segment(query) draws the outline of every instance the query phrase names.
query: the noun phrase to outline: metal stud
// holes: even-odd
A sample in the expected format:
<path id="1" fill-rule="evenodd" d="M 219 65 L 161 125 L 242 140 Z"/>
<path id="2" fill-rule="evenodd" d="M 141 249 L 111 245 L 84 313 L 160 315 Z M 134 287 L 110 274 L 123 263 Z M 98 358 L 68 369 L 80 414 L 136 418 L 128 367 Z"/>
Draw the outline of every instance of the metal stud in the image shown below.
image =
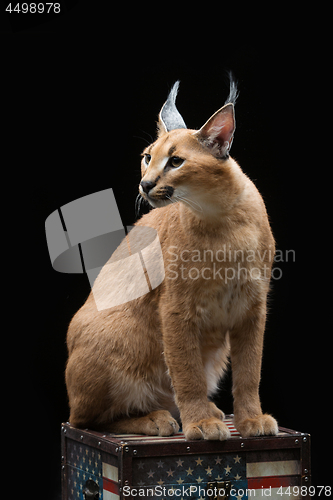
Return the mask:
<path id="1" fill-rule="evenodd" d="M 298 444 L 299 442 L 299 440 L 297 439 L 295 439 L 295 444 Z"/>
<path id="2" fill-rule="evenodd" d="M 129 448 L 127 445 L 124 449 L 125 452 L 129 452 Z"/>
<path id="3" fill-rule="evenodd" d="M 99 440 L 98 445 L 99 446 L 101 446 L 101 442 Z"/>
<path id="4" fill-rule="evenodd" d="M 303 442 L 307 442 L 307 438 L 305 437 L 303 437 Z"/>
<path id="5" fill-rule="evenodd" d="M 244 446 L 244 443 L 243 441 L 240 445 L 243 449 Z"/>
<path id="6" fill-rule="evenodd" d="M 137 455 L 137 450 L 133 450 L 133 455 Z"/>
<path id="7" fill-rule="evenodd" d="M 308 474 L 308 469 L 305 468 L 304 470 L 304 474 Z"/>
<path id="8" fill-rule="evenodd" d="M 187 452 L 191 451 L 190 450 L 190 447 L 189 446 L 186 448 Z"/>
<path id="9" fill-rule="evenodd" d="M 83 435 L 81 435 L 80 438 L 81 441 L 83 441 Z"/>

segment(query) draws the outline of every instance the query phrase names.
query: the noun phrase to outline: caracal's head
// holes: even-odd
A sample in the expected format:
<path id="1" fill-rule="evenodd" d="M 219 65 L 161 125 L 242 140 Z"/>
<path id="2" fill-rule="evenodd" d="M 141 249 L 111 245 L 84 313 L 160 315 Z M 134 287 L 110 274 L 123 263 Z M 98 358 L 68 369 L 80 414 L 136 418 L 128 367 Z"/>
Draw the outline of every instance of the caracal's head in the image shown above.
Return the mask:
<path id="1" fill-rule="evenodd" d="M 176 107 L 175 103 L 179 82 L 175 83 L 159 115 L 157 140 L 143 151 L 141 167 L 142 179 L 139 188 L 140 195 L 154 207 L 162 207 L 171 203 L 180 201 L 184 203 L 198 214 L 214 210 L 214 205 L 224 203 L 228 204 L 233 193 L 234 175 L 234 161 L 230 159 L 229 154 L 235 129 L 234 105 L 237 95 L 236 85 L 231 78 L 230 87 L 230 93 L 225 105 L 220 109 L 198 130 L 187 129 L 183 119 Z"/>

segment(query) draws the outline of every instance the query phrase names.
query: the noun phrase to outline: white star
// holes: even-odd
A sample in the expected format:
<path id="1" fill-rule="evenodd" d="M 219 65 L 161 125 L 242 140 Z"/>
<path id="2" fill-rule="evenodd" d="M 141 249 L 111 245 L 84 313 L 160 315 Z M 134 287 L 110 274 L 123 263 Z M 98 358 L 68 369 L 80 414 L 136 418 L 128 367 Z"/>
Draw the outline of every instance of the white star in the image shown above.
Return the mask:
<path id="1" fill-rule="evenodd" d="M 160 460 L 161 461 L 157 462 L 158 469 L 159 468 L 163 468 L 164 464 L 165 463 Z"/>
<path id="2" fill-rule="evenodd" d="M 184 461 L 180 459 L 176 461 L 178 467 L 182 467 L 183 465 L 183 463 Z"/>
<path id="3" fill-rule="evenodd" d="M 195 480 L 199 483 L 201 483 L 203 480 L 200 476 Z"/>
<path id="4" fill-rule="evenodd" d="M 218 457 L 215 459 L 216 464 L 220 464 L 222 460 L 222 458 Z"/>
<path id="5" fill-rule="evenodd" d="M 226 472 L 226 475 L 228 475 L 231 471 L 232 468 L 228 465 L 226 468 L 224 468 Z"/>
<path id="6" fill-rule="evenodd" d="M 144 464 L 141 460 L 138 464 L 138 469 L 143 469 L 144 465 Z"/>
<path id="7" fill-rule="evenodd" d="M 164 483 L 164 482 L 161 478 L 158 482 L 157 480 L 157 484 L 159 485 L 163 485 Z"/>
<path id="8" fill-rule="evenodd" d="M 178 484 L 180 484 L 184 483 L 184 479 L 183 481 L 180 477 L 177 481 Z"/>
<path id="9" fill-rule="evenodd" d="M 167 471 L 168 476 L 172 476 L 173 478 L 174 471 L 171 470 L 171 467 L 169 471 Z"/>
<path id="10" fill-rule="evenodd" d="M 138 482 L 138 486 L 144 486 L 145 483 L 141 480 Z"/>
<path id="11" fill-rule="evenodd" d="M 214 470 L 208 466 L 208 467 L 206 470 L 205 468 L 207 475 L 211 475 L 212 474 L 212 470 Z"/>
<path id="12" fill-rule="evenodd" d="M 241 476 L 237 474 L 235 477 L 235 480 L 240 480 L 241 478 Z"/>
<path id="13" fill-rule="evenodd" d="M 219 476 L 215 478 L 216 481 L 222 480 L 224 478 L 220 477 L 220 475 L 217 475 Z"/>
<path id="14" fill-rule="evenodd" d="M 186 470 L 187 474 L 188 475 L 192 475 L 193 469 L 191 469 L 190 466 L 188 470 Z"/>
<path id="15" fill-rule="evenodd" d="M 148 477 L 152 478 L 155 472 L 151 470 L 147 473 L 148 475 Z"/>
<path id="16" fill-rule="evenodd" d="M 241 457 L 239 457 L 238 455 L 234 458 L 235 462 L 236 463 L 240 463 Z"/>
<path id="17" fill-rule="evenodd" d="M 200 459 L 200 457 L 196 460 L 195 460 L 198 466 L 201 465 L 202 465 L 202 461 L 204 460 Z"/>

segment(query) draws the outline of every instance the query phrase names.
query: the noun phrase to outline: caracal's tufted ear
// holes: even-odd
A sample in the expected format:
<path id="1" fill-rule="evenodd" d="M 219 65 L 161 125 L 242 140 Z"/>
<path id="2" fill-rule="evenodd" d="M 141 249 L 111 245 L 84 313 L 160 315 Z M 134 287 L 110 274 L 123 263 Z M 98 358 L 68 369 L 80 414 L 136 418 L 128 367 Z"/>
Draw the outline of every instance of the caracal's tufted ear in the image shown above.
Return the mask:
<path id="1" fill-rule="evenodd" d="M 166 101 L 163 106 L 159 114 L 158 129 L 158 137 L 160 137 L 171 130 L 178 129 L 187 128 L 183 119 L 176 107 L 175 103 L 179 85 L 179 80 L 173 86 Z"/>
<path id="2" fill-rule="evenodd" d="M 220 109 L 205 123 L 201 129 L 194 134 L 197 138 L 212 154 L 218 158 L 228 158 L 233 138 L 235 127 L 234 105 L 229 102 Z"/>

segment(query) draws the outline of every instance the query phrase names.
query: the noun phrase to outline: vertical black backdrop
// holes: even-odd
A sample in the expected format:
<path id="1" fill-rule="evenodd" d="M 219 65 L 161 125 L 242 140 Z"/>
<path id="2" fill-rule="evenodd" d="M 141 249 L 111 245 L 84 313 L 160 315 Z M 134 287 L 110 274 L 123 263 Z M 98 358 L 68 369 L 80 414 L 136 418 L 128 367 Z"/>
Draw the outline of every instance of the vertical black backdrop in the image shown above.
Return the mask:
<path id="1" fill-rule="evenodd" d="M 59 499 L 60 458 L 59 439 L 60 422 L 69 418 L 63 372 L 66 360 L 65 336 L 68 322 L 90 292 L 87 276 L 59 274 L 52 269 L 45 240 L 44 223 L 49 214 L 64 204 L 88 194 L 113 187 L 124 225 L 131 225 L 135 219 L 134 205 L 139 181 L 139 154 L 155 134 L 156 117 L 174 81 L 181 80 L 177 103 L 188 127 L 197 129 L 223 104 L 228 92 L 226 70 L 232 70 L 239 84 L 239 97 L 236 107 L 237 128 L 231 153 L 260 190 L 266 203 L 278 249 L 295 251 L 296 260 L 277 264 L 282 271 L 282 278 L 273 282 L 264 351 L 261 391 L 263 409 L 273 414 L 283 426 L 312 433 L 314 484 L 327 484 L 320 447 L 321 433 L 316 415 L 326 403 L 322 381 L 324 377 L 322 355 L 313 339 L 313 329 L 309 317 L 311 306 L 307 290 L 310 271 L 298 263 L 306 253 L 299 233 L 303 214 L 299 207 L 304 191 L 300 193 L 299 175 L 304 166 L 297 157 L 300 147 L 298 132 L 305 125 L 297 97 L 303 86 L 303 73 L 297 62 L 302 55 L 301 43 L 282 45 L 256 27 L 250 36 L 236 37 L 237 23 L 231 28 L 232 38 L 221 26 L 219 38 L 209 38 L 201 29 L 179 32 L 177 22 L 165 27 L 162 35 L 155 25 L 141 22 L 133 34 L 123 17 L 120 34 L 110 36 L 117 26 L 116 18 L 110 16 L 101 29 L 95 29 L 85 2 L 79 3 L 66 19 L 24 28 L 7 26 L 6 48 L 3 63 L 4 85 L 2 98 L 5 105 L 2 150 L 5 156 L 4 167 L 11 181 L 3 184 L 3 194 L 10 193 L 3 212 L 10 231 L 9 259 L 5 271 L 10 273 L 8 291 L 11 320 L 15 326 L 8 338 L 14 342 L 11 371 L 6 375 L 16 381 L 10 387 L 11 402 L 15 398 L 14 425 L 20 436 L 24 434 L 28 455 L 32 451 L 39 456 L 38 472 L 40 484 L 47 479 L 42 499 Z M 225 412 L 232 412 L 229 376 L 216 400 Z M 18 384 L 15 375 L 18 370 L 21 376 Z M 98 17 L 99 27 L 103 21 L 101 12 Z"/>

